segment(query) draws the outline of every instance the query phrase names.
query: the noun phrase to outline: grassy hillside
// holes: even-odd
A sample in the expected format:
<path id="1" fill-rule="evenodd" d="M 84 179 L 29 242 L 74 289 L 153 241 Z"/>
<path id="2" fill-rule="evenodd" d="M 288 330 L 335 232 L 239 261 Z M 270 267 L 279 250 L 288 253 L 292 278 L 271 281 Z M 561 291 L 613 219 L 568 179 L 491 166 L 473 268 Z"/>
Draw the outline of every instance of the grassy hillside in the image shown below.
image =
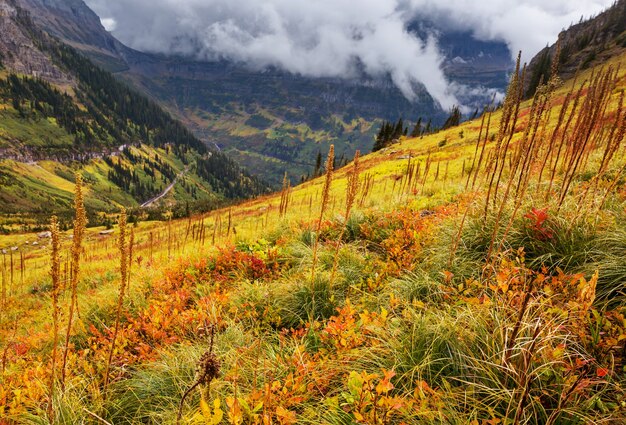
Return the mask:
<path id="1" fill-rule="evenodd" d="M 28 13 L 10 3 L 2 16 L 3 31 L 19 35 L 32 51 L 36 51 L 39 61 L 29 71 L 31 75 L 21 75 L 15 68 L 15 61 L 6 64 L 0 72 L 0 174 L 3 184 L 0 194 L 0 215 L 26 214 L 31 222 L 39 220 L 39 215 L 54 213 L 67 216 L 74 173 L 79 172 L 89 187 L 87 206 L 93 218 L 97 212 L 109 212 L 122 206 L 134 207 L 156 197 L 173 183 L 174 187 L 165 201 L 175 201 L 182 210 L 188 204 L 202 204 L 202 210 L 237 199 L 254 196 L 266 191 L 266 185 L 240 168 L 233 160 L 216 149 L 208 147 L 158 105 L 115 79 L 112 74 L 99 68 L 72 48 L 49 36 L 34 25 Z M 64 80 L 38 78 L 47 69 L 56 69 L 64 75 Z M 16 47 L 9 43 L 2 46 L 12 54 L 9 49 Z"/>
<path id="2" fill-rule="evenodd" d="M 6 423 L 176 423 L 180 406 L 182 423 L 441 424 L 620 424 L 626 419 L 625 367 L 626 205 L 626 112 L 623 107 L 626 74 L 623 55 L 564 84 L 553 78 L 531 101 L 522 102 L 521 76 L 514 78 L 503 108 L 446 131 L 416 139 L 405 139 L 339 171 L 269 196 L 192 219 L 143 222 L 133 227 L 132 253 L 118 241 L 122 228 L 107 236 L 89 228 L 80 260 L 78 303 L 80 315 L 71 326 L 65 378 L 61 369 L 71 282 L 70 231 L 62 233 L 56 281 L 50 278 L 50 242 L 31 234 L 5 236 L 0 241 L 5 246 L 1 327 L 2 369 L 0 416 Z M 51 367 L 55 294 L 61 310 L 57 362 Z"/>
<path id="3" fill-rule="evenodd" d="M 111 221 L 110 215 L 119 211 L 123 207 L 133 207 L 138 211 L 141 203 L 163 192 L 172 182 L 177 181 L 170 192 L 154 204 L 161 208 L 152 208 L 142 214 L 152 214 L 161 217 L 160 211 L 174 210 L 179 215 L 185 213 L 185 208 L 213 209 L 224 202 L 224 196 L 213 191 L 205 178 L 199 175 L 196 162 L 202 158 L 189 153 L 184 160 L 168 149 L 159 149 L 145 145 L 136 145 L 111 155 L 81 163 L 66 163 L 48 160 L 33 162 L 22 162 L 7 160 L 0 162 L 0 176 L 2 183 L 0 199 L 3 205 L 0 228 L 3 232 L 23 231 L 28 229 L 45 230 L 51 213 L 59 215 L 65 225 L 70 225 L 71 221 L 73 192 L 76 172 L 81 175 L 87 187 L 85 203 L 93 226 Z"/>

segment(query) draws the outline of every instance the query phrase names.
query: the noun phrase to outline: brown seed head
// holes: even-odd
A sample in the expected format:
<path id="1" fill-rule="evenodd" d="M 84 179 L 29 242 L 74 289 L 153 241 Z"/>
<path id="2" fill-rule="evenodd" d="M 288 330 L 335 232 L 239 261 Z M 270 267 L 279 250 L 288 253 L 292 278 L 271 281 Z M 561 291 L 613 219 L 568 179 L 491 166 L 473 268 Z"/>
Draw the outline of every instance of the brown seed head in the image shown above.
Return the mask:
<path id="1" fill-rule="evenodd" d="M 207 350 L 201 357 L 198 362 L 196 372 L 196 378 L 197 382 L 201 385 L 207 385 L 213 380 L 218 378 L 220 374 L 220 363 L 215 354 Z"/>

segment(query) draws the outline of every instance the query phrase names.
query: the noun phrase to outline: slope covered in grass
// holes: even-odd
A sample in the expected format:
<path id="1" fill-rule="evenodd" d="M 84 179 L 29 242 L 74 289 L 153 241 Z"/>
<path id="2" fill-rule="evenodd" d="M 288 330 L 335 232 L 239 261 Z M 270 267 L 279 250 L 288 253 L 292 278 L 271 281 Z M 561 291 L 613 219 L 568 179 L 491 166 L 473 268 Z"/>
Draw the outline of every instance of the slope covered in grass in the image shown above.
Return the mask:
<path id="1" fill-rule="evenodd" d="M 80 316 L 72 328 L 64 383 L 57 364 L 51 391 L 51 289 L 47 243 L 33 245 L 34 235 L 13 235 L 0 241 L 6 247 L 2 323 L 2 380 L 0 413 L 7 423 L 176 423 L 180 408 L 182 423 L 441 424 L 622 424 L 626 418 L 625 369 L 626 202 L 625 181 L 626 161 L 624 93 L 626 77 L 623 55 L 566 83 L 553 78 L 530 101 L 522 102 L 521 75 L 514 75 L 504 106 L 458 127 L 417 139 L 407 139 L 320 178 L 270 196 L 192 219 L 139 223 L 135 229 L 128 289 L 118 305 L 121 256 L 116 239 L 121 229 L 108 236 L 89 229 L 82 257 L 78 301 Z M 62 249 L 61 280 L 68 283 L 72 266 Z M 67 284 L 60 297 L 61 313 L 68 310 Z M 69 232 L 61 235 L 64 249 L 71 244 Z M 68 318 L 61 314 L 61 333 Z"/>

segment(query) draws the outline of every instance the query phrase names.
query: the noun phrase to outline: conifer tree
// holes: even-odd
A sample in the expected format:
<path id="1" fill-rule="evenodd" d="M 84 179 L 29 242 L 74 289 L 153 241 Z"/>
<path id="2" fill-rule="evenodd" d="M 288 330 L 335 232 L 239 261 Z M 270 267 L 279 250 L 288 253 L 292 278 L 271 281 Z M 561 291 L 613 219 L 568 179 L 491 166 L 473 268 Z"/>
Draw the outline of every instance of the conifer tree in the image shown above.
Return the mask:
<path id="1" fill-rule="evenodd" d="M 422 119 L 420 116 L 417 121 L 413 130 L 410 135 L 412 137 L 419 137 L 422 133 Z"/>

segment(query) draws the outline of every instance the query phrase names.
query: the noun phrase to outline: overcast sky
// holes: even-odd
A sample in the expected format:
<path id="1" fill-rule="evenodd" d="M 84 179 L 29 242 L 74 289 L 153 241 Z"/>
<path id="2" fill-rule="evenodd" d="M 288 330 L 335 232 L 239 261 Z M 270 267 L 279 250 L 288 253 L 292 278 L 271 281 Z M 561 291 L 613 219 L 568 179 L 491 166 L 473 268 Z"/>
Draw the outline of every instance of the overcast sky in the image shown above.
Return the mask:
<path id="1" fill-rule="evenodd" d="M 469 30 L 479 39 L 505 41 L 514 56 L 520 49 L 527 60 L 548 43 L 554 43 L 560 30 L 611 5 L 612 0 L 298 0 L 84 0 L 98 14 L 106 28 L 125 44 L 142 51 L 191 55 L 204 59 L 226 58 L 260 68 L 272 65 L 294 73 L 310 76 L 349 77 L 355 73 L 356 63 L 361 63 L 368 75 L 376 76 L 388 74 L 408 99 L 414 98 L 413 83 L 423 83 L 434 98 L 446 109 L 457 102 L 455 94 L 459 88 L 449 84 L 441 70 L 441 58 L 435 37 L 421 39 L 406 31 L 408 23 L 418 18 L 429 18 L 443 25 Z"/>

